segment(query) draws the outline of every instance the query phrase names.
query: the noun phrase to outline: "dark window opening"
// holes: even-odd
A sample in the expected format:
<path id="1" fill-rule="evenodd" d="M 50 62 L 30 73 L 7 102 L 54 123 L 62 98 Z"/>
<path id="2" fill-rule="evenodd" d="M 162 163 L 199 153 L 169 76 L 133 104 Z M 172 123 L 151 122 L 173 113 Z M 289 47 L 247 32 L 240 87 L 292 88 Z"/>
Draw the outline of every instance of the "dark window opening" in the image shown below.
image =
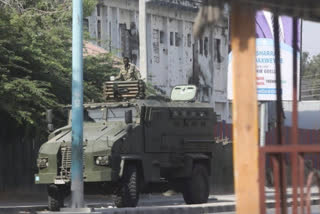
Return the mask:
<path id="1" fill-rule="evenodd" d="M 160 31 L 160 44 L 164 44 L 165 42 L 164 43 L 165 37 L 164 31 Z"/>
<path id="2" fill-rule="evenodd" d="M 100 47 L 101 43 L 101 22 L 102 21 L 98 20 L 97 25 L 97 35 L 98 39 L 97 37 L 98 41 L 98 44 Z"/>
<path id="3" fill-rule="evenodd" d="M 188 34 L 187 37 L 187 46 L 190 47 L 191 47 L 191 34 Z"/>
<path id="4" fill-rule="evenodd" d="M 109 37 L 111 40 L 112 36 L 112 26 L 110 21 L 109 23 Z M 111 52 L 112 48 L 112 43 L 110 39 L 108 43 L 109 47 L 109 51 Z"/>
<path id="5" fill-rule="evenodd" d="M 200 45 L 199 50 L 199 52 L 202 56 L 203 54 L 203 39 L 200 39 L 199 42 L 199 47 Z"/>
<path id="6" fill-rule="evenodd" d="M 215 41 L 215 53 L 214 58 L 216 62 L 220 63 L 222 62 L 221 51 L 221 41 L 222 40 L 218 39 L 213 40 Z"/>
<path id="7" fill-rule="evenodd" d="M 97 16 L 98 16 L 102 15 L 100 13 L 101 6 L 99 5 L 97 5 Z"/>
<path id="8" fill-rule="evenodd" d="M 204 44 L 204 54 L 207 58 L 208 54 L 208 37 L 205 37 Z"/>
<path id="9" fill-rule="evenodd" d="M 83 20 L 83 25 L 84 31 L 89 31 L 89 22 L 87 18 L 86 18 L 84 19 Z"/>
<path id="10" fill-rule="evenodd" d="M 159 31 L 158 29 L 153 29 L 153 41 L 152 43 L 154 55 L 154 61 L 155 63 L 159 63 L 160 61 L 160 50 L 159 46 L 160 40 L 159 42 L 160 38 Z"/>
<path id="11" fill-rule="evenodd" d="M 173 32 L 170 32 L 170 46 L 173 46 L 174 45 L 174 41 L 172 40 L 174 40 L 173 36 Z"/>
<path id="12" fill-rule="evenodd" d="M 180 46 L 180 38 L 178 33 L 176 31 L 175 34 L 175 46 L 178 47 Z"/>

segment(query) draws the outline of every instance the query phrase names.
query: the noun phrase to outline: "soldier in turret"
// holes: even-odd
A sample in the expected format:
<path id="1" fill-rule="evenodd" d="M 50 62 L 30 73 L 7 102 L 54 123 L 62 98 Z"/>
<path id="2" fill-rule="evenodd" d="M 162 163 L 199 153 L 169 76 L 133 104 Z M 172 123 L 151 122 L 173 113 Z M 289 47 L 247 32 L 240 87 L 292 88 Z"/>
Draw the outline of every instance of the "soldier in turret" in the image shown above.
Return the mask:
<path id="1" fill-rule="evenodd" d="M 141 76 L 139 71 L 134 64 L 131 64 L 128 57 L 124 57 L 123 60 L 124 66 L 120 71 L 119 73 L 115 78 L 116 81 L 132 81 L 141 79 Z"/>

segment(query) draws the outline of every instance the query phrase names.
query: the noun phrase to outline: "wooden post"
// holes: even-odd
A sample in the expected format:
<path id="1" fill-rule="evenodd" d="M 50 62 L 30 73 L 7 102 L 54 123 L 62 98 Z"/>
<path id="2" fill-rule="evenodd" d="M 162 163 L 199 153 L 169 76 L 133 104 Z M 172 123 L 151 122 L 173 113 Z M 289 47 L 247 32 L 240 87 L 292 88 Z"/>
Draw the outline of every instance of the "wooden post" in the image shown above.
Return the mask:
<path id="1" fill-rule="evenodd" d="M 237 214 L 260 213 L 259 192 L 259 188 L 258 177 L 259 173 L 258 168 L 258 151 L 259 147 L 258 132 L 258 111 L 256 85 L 256 66 L 255 13 L 254 9 L 244 6 L 240 3 L 235 3 L 232 5 L 231 26 L 232 63 L 233 83 L 233 139 L 234 175 L 236 198 L 236 208 Z"/>

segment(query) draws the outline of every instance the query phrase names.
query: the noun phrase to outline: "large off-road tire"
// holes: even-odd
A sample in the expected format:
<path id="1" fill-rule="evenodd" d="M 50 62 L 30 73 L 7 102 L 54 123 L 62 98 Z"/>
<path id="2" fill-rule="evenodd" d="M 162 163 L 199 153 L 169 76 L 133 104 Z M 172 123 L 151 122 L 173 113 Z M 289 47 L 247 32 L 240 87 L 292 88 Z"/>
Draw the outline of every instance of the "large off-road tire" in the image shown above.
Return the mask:
<path id="1" fill-rule="evenodd" d="M 125 167 L 122 178 L 121 179 L 119 188 L 116 189 L 114 200 L 115 205 L 119 208 L 128 207 L 136 207 L 139 199 L 139 182 L 137 166 L 134 164 L 127 164 Z"/>
<path id="2" fill-rule="evenodd" d="M 192 171 L 191 177 L 186 179 L 184 183 L 184 190 L 182 191 L 184 200 L 187 204 L 196 204 L 207 203 L 209 195 L 209 177 L 207 168 L 204 165 L 200 164 L 195 164 Z"/>
<path id="3" fill-rule="evenodd" d="M 57 185 L 51 184 L 52 185 L 48 185 L 48 210 L 51 211 L 59 211 L 61 207 L 65 206 L 64 205 L 64 194 L 61 188 L 60 189 Z"/>

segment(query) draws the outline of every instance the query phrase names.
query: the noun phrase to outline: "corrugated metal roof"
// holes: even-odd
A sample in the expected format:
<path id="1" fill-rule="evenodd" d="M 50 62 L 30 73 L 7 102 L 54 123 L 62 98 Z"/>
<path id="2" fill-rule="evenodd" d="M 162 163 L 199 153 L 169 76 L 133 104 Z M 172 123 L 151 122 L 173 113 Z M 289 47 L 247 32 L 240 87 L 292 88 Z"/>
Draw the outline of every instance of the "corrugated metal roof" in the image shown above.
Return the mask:
<path id="1" fill-rule="evenodd" d="M 101 47 L 90 42 L 86 42 L 85 40 L 84 44 L 84 48 L 82 49 L 84 49 L 83 53 L 84 51 L 84 56 L 95 56 L 100 54 L 104 54 L 108 52 L 107 51 Z"/>
<path id="2" fill-rule="evenodd" d="M 83 55 L 86 56 L 97 56 L 97 55 L 109 53 L 108 51 L 101 47 L 90 42 L 86 41 L 84 42 Z M 112 67 L 115 68 L 121 69 L 123 67 L 123 63 L 122 59 L 114 55 L 111 55 L 112 63 Z"/>

